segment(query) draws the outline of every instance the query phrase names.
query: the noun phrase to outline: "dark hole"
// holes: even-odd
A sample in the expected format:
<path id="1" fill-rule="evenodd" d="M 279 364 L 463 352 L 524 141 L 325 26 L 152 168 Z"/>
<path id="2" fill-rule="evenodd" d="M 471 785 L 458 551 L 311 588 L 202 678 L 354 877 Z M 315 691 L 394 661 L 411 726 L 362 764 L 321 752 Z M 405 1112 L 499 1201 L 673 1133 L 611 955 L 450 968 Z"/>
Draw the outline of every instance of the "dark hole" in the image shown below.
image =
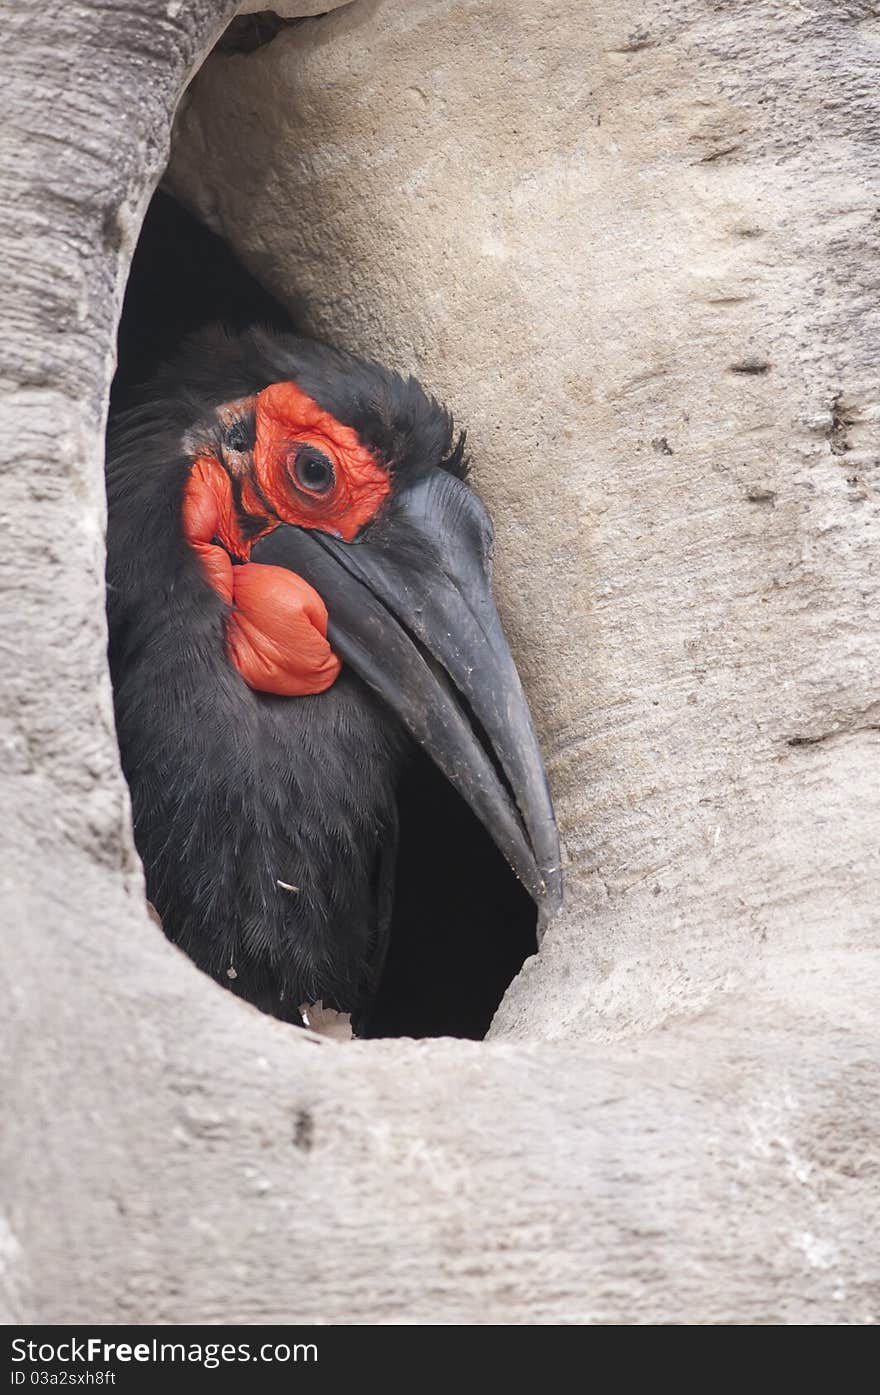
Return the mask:
<path id="1" fill-rule="evenodd" d="M 216 45 L 216 51 L 220 52 L 249 54 L 269 44 L 285 29 L 302 23 L 301 19 L 282 17 L 272 10 L 265 10 L 256 13 L 239 16 L 230 23 Z"/>
<path id="2" fill-rule="evenodd" d="M 242 268 L 228 246 L 169 196 L 159 190 L 151 201 L 133 258 L 118 333 L 118 362 L 112 392 L 114 406 L 134 385 L 147 381 L 187 334 L 218 319 L 239 331 L 257 322 L 285 331 L 293 328 L 289 315 L 265 289 Z"/>
<path id="3" fill-rule="evenodd" d="M 526 958 L 536 950 L 536 908 L 471 811 L 425 754 L 415 751 L 399 785 L 400 832 L 390 947 L 369 1024 L 369 1036 L 452 1036 L 482 1039 L 505 991 Z M 123 405 L 130 388 L 149 379 L 187 333 L 219 319 L 237 331 L 256 322 L 282 329 L 294 328 L 286 311 L 243 269 L 228 247 L 166 194 L 158 192 L 150 205 L 133 261 L 119 331 L 117 373 L 113 388 L 114 406 Z"/>
<path id="4" fill-rule="evenodd" d="M 369 1036 L 455 1036 L 482 1039 L 507 988 L 536 946 L 534 905 L 479 822 L 427 755 L 417 752 L 405 774 L 398 794 L 401 826 L 390 949 L 369 1027 Z"/>

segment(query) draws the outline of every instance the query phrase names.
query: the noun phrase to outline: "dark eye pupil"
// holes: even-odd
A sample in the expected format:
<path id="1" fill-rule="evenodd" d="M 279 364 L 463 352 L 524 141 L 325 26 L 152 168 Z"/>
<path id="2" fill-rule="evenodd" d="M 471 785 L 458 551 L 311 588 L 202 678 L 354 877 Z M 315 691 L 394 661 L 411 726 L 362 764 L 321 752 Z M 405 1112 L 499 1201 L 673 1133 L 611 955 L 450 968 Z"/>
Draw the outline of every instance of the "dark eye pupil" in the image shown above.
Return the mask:
<path id="1" fill-rule="evenodd" d="M 334 472 L 332 462 L 321 452 L 314 447 L 304 446 L 297 452 L 294 470 L 296 481 L 304 488 L 314 493 L 327 493 L 334 483 Z"/>
<path id="2" fill-rule="evenodd" d="M 321 462 L 311 459 L 305 461 L 303 465 L 303 477 L 311 484 L 318 484 L 326 477 L 326 468 Z"/>

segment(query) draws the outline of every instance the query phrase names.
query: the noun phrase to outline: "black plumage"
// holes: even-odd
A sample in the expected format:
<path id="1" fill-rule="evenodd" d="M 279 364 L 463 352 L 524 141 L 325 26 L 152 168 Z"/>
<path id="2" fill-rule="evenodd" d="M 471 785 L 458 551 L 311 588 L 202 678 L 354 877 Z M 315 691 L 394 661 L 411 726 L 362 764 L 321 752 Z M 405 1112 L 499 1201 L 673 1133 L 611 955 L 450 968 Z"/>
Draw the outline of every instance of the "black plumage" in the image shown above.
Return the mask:
<path id="1" fill-rule="evenodd" d="M 291 378 L 372 446 L 396 472 L 412 474 L 437 463 L 462 473 L 462 441 L 454 442 L 451 418 L 416 384 L 310 340 L 254 329 L 235 336 L 219 329 L 195 335 L 143 392 L 143 401 L 115 415 L 108 437 L 108 617 L 118 736 L 133 803 L 134 829 L 151 899 L 171 937 L 206 971 L 267 1011 L 295 1019 L 299 1004 L 321 998 L 347 1010 L 365 1003 L 384 951 L 378 932 L 389 924 L 387 906 L 397 829 L 395 792 L 408 739 L 394 717 L 347 668 L 326 693 L 291 699 L 255 692 L 244 683 L 225 657 L 225 605 L 207 583 L 180 529 L 183 490 L 192 463 L 180 445 L 197 421 L 209 420 L 217 405 Z M 217 449 L 223 449 L 223 432 L 216 426 Z"/>
<path id="2" fill-rule="evenodd" d="M 439 478 L 464 478 L 464 436 L 456 436 L 450 415 L 417 382 L 286 330 L 286 315 L 240 269 L 221 243 L 160 194 L 135 261 L 120 333 L 120 361 L 108 435 L 108 615 L 117 730 L 148 892 L 168 935 L 217 981 L 274 1015 L 297 1022 L 299 1005 L 319 1000 L 352 1013 L 358 1031 L 483 1034 L 504 988 L 534 944 L 534 905 L 497 850 L 503 846 L 538 901 L 554 877 L 555 831 L 531 728 L 490 599 L 477 604 L 477 656 L 456 648 L 438 661 L 421 624 L 453 574 L 440 535 L 461 532 L 464 588 L 481 590 L 488 565 L 485 516 L 462 484 L 438 489 Z M 218 417 L 218 407 L 290 381 L 357 435 L 391 479 L 391 495 L 364 533 L 370 547 L 339 545 L 316 562 L 340 567 L 340 585 L 364 587 L 344 574 L 349 558 L 366 559 L 379 583 L 377 606 L 391 641 L 409 645 L 424 729 L 408 720 L 406 693 L 371 680 L 384 664 L 380 644 L 361 666 L 335 621 L 333 595 L 321 592 L 331 614 L 331 642 L 347 661 L 334 684 L 315 696 L 277 697 L 248 687 L 227 655 L 228 604 L 213 590 L 183 533 L 180 515 L 196 442 L 222 463 L 253 449 L 253 416 Z M 315 548 L 313 530 L 283 526 L 256 545 L 268 560 L 308 575 L 309 555 L 299 564 L 298 536 Z M 425 733 L 440 729 L 425 677 L 466 733 L 446 753 L 433 750 Z M 500 684 L 477 714 L 462 694 L 483 662 Z M 244 510 L 236 470 L 229 467 L 242 536 L 254 536 L 264 520 Z M 383 591 L 385 562 L 392 582 L 406 595 L 402 609 Z M 507 709 L 520 713 L 509 751 L 503 742 Z M 191 332 L 214 307 L 228 324 Z M 439 613 L 433 620 L 442 652 L 450 623 Z M 164 294 L 157 294 L 156 266 L 171 270 Z M 429 755 L 455 780 L 467 803 L 444 781 Z M 496 750 L 483 719 L 503 738 Z"/>

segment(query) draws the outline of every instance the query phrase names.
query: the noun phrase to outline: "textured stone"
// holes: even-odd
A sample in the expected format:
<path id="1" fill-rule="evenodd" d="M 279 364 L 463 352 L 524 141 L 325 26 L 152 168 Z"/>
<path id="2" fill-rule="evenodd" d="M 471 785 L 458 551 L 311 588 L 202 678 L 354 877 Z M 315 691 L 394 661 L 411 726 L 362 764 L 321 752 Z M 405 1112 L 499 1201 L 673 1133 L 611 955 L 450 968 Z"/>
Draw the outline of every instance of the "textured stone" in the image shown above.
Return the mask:
<path id="1" fill-rule="evenodd" d="M 629 6 L 387 2 L 299 27 L 250 58 L 214 58 L 199 76 L 179 122 L 170 181 L 282 296 L 304 295 L 316 331 L 420 373 L 468 424 L 479 484 L 497 519 L 498 591 L 541 729 L 568 854 L 569 909 L 503 1007 L 495 1031 L 516 1035 L 615 1036 L 704 1008 L 737 986 L 759 993 L 807 956 L 861 956 L 876 925 L 880 795 L 876 772 L 880 632 L 866 621 L 876 609 L 880 431 L 876 354 L 880 333 L 877 191 L 880 103 L 874 78 L 880 32 L 871 5 L 649 5 L 634 29 Z"/>
<path id="2" fill-rule="evenodd" d="M 213 986 L 164 940 L 146 915 L 114 743 L 104 654 L 101 447 L 115 317 L 139 220 L 167 155 L 170 118 L 188 77 L 236 8 L 219 0 L 142 0 L 128 10 L 87 3 L 62 12 L 3 2 L 3 443 L 3 732 L 2 919 L 7 928 L 6 1117 L 0 1257 L 8 1316 L 27 1320 L 861 1323 L 878 1319 L 878 1253 L 869 1242 L 878 1181 L 877 744 L 878 331 L 876 6 L 868 3 L 718 3 L 627 4 L 366 0 L 283 31 L 254 53 L 212 56 L 181 107 L 171 181 L 279 295 L 306 296 L 315 330 L 420 374 L 469 426 L 478 483 L 497 519 L 497 591 L 546 750 L 568 856 L 568 905 L 500 1009 L 491 1042 L 332 1044 L 284 1029 Z"/>
<path id="3" fill-rule="evenodd" d="M 238 14 L 244 15 L 263 12 L 268 9 L 280 17 L 289 18 L 309 17 L 327 13 L 349 2 L 349 0 L 272 0 L 271 8 L 262 0 L 244 0 L 238 7 Z"/>

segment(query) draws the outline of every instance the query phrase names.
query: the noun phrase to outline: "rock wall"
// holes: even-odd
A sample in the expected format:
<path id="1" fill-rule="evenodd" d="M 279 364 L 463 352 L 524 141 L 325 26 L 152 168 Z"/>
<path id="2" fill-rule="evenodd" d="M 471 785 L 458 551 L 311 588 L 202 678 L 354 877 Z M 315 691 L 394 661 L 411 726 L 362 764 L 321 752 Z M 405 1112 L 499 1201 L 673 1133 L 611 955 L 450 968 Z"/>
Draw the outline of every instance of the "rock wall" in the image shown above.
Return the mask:
<path id="1" fill-rule="evenodd" d="M 877 906 L 878 785 L 865 759 L 880 721 L 876 567 L 880 438 L 877 177 L 879 23 L 871 6 L 683 3 L 648 6 L 635 29 L 627 4 L 423 3 L 362 3 L 286 32 L 251 56 L 212 58 L 197 79 L 177 126 L 171 185 L 226 235 L 280 296 L 304 293 L 316 331 L 420 373 L 468 425 L 479 485 L 497 517 L 499 593 L 540 724 L 568 853 L 569 912 L 503 1010 L 496 1030 L 521 1036 L 615 1036 L 709 1006 L 718 995 L 789 982 L 792 956 L 860 953 Z"/>
<path id="2" fill-rule="evenodd" d="M 181 107 L 169 180 L 280 296 L 306 295 L 316 330 L 420 374 L 469 427 L 478 484 L 496 516 L 498 594 L 547 753 L 569 863 L 567 908 L 501 1007 L 490 1042 L 332 1044 L 285 1030 L 214 987 L 166 943 L 146 916 L 112 733 L 102 603 L 102 435 L 115 320 L 139 220 L 167 157 L 170 120 L 186 82 L 235 9 L 219 0 L 142 0 L 128 10 L 85 3 L 63 14 L 4 0 L 3 296 L 4 586 L 2 912 L 7 931 L 5 1194 L 0 1250 L 8 1316 L 22 1320 L 862 1323 L 877 1319 L 878 1262 L 864 1235 L 880 1169 L 877 1110 L 878 633 L 877 151 L 880 20 L 872 3 L 677 0 L 633 13 L 626 4 L 363 0 L 281 32 L 255 52 L 210 57 Z"/>

